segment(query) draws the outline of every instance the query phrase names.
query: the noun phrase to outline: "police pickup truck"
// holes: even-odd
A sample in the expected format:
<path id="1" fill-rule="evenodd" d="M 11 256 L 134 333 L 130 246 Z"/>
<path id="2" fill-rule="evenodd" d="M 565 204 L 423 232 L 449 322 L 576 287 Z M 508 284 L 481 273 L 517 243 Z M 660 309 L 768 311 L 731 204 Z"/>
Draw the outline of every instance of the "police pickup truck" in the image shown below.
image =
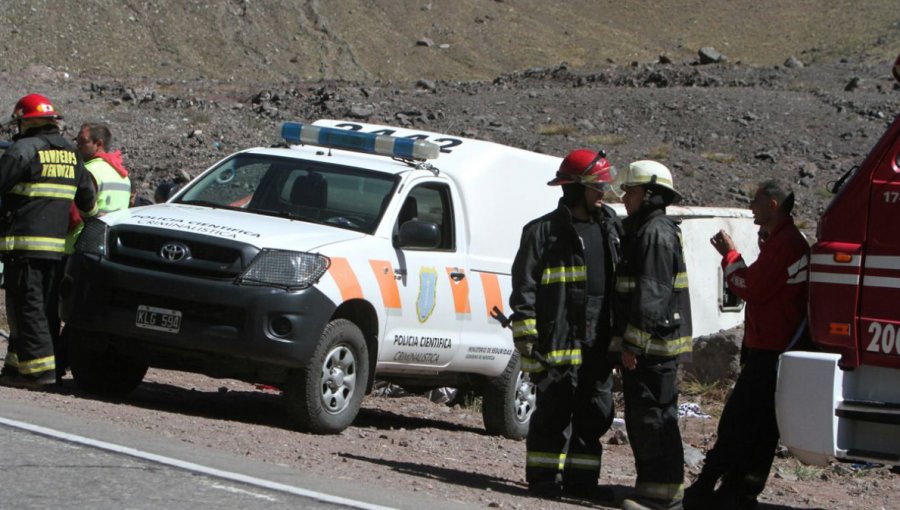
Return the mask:
<path id="1" fill-rule="evenodd" d="M 166 203 L 115 212 L 87 224 L 70 259 L 61 288 L 61 312 L 72 340 L 71 367 L 76 384 L 85 390 L 124 397 L 140 383 L 150 365 L 275 386 L 283 391 L 286 411 L 298 429 L 318 433 L 338 433 L 350 425 L 377 377 L 416 392 L 450 385 L 483 395 L 483 418 L 487 432 L 512 438 L 524 437 L 535 402 L 534 385 L 520 371 L 511 336 L 491 314 L 495 307 L 503 312 L 510 292 L 510 269 L 524 223 L 555 208 L 560 192 L 545 185 L 559 167 L 559 158 L 482 141 L 376 125 L 326 120 L 307 125 L 286 122 L 281 129 L 287 147 L 250 149 L 230 155 L 197 177 Z M 670 213 L 685 217 L 685 239 L 699 249 L 686 248 L 689 264 L 705 269 L 690 273 L 696 311 L 698 335 L 736 326 L 742 319 L 741 305 L 723 294 L 717 256 L 706 240 L 721 227 L 756 240 L 751 218 L 745 211 L 673 208 Z M 752 253 L 755 241 L 742 247 Z"/>

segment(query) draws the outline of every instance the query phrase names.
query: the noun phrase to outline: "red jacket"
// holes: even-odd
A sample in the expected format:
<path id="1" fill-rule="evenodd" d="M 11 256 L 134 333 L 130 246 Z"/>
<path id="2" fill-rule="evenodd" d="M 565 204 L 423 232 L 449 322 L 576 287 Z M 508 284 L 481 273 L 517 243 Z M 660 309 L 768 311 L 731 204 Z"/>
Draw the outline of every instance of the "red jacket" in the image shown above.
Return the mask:
<path id="1" fill-rule="evenodd" d="M 792 219 L 788 218 L 778 225 L 768 236 L 756 261 L 748 267 L 738 251 L 732 250 L 723 257 L 722 265 L 727 283 L 730 289 L 747 303 L 745 321 L 744 345 L 749 348 L 783 352 L 796 333 L 807 313 L 807 274 L 809 258 L 809 244 L 793 223 Z"/>

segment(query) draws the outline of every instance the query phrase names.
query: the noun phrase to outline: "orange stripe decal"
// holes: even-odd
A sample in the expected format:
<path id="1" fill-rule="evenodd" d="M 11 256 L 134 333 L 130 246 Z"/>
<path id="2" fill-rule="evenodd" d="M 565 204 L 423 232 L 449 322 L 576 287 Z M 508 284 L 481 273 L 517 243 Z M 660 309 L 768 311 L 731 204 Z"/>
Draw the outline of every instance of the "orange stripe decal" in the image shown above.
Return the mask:
<path id="1" fill-rule="evenodd" d="M 456 314 L 467 314 L 471 312 L 469 300 L 469 291 L 467 278 L 463 278 L 458 281 L 454 281 L 450 275 L 455 272 L 459 272 L 458 268 L 447 267 L 446 269 L 454 301 Z"/>
<path id="2" fill-rule="evenodd" d="M 382 260 L 369 260 L 370 264 L 379 286 L 383 301 L 384 307 L 388 309 L 401 309 L 401 304 L 400 297 L 397 283 L 390 262 Z"/>
<path id="3" fill-rule="evenodd" d="M 487 316 L 492 317 L 493 306 L 496 306 L 502 313 L 504 310 L 504 305 L 500 289 L 499 281 L 496 274 L 488 273 L 480 273 L 481 280 L 485 299 Z"/>
<path id="4" fill-rule="evenodd" d="M 333 257 L 328 271 L 336 283 L 340 291 L 343 301 L 347 301 L 351 299 L 360 298 L 363 296 L 361 288 L 357 278 L 346 258 L 338 257 Z"/>

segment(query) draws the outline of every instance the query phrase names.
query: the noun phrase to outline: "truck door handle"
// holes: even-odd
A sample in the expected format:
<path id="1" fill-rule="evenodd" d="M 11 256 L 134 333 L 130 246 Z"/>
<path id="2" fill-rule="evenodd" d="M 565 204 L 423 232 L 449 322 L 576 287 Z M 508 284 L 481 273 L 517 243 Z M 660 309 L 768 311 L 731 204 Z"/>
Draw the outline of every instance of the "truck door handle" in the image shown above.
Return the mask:
<path id="1" fill-rule="evenodd" d="M 396 280 L 400 280 L 406 277 L 407 275 L 407 271 L 408 270 L 399 268 L 394 270 L 395 278 Z"/>
<path id="2" fill-rule="evenodd" d="M 461 281 L 464 277 L 465 279 L 465 273 L 461 272 L 454 271 L 449 273 L 450 278 L 456 282 Z"/>

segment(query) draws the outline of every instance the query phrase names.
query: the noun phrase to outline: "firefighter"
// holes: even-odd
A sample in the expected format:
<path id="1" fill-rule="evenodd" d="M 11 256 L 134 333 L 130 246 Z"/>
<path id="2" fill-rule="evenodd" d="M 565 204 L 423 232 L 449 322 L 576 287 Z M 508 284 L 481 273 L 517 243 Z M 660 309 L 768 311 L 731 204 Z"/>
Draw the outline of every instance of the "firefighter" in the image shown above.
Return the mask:
<path id="1" fill-rule="evenodd" d="M 680 508 L 683 494 L 684 463 L 682 442 L 677 419 L 677 365 L 690 359 L 692 343 L 691 315 L 688 282 L 680 229 L 676 221 L 666 215 L 666 207 L 680 200 L 680 194 L 674 189 L 672 175 L 668 168 L 656 161 L 643 160 L 631 163 L 622 185 L 627 218 L 623 221 L 624 231 L 622 261 L 617 272 L 615 289 L 616 327 L 615 350 L 621 349 L 626 427 L 636 464 L 637 478 L 633 498 L 624 500 L 622 508 L 627 510 Z"/>
<path id="2" fill-rule="evenodd" d="M 557 209 L 524 225 L 520 246 L 512 267 L 511 321 L 516 349 L 521 355 L 523 371 L 528 372 L 537 386 L 536 409 L 531 417 L 527 441 L 526 477 L 530 492 L 540 497 L 555 498 L 563 494 L 598 500 L 611 500 L 612 490 L 598 486 L 602 450 L 600 438 L 611 426 L 614 416 L 611 375 L 612 367 L 606 356 L 611 335 L 612 313 L 608 296 L 612 294 L 613 276 L 617 262 L 621 225 L 613 209 L 602 202 L 604 193 L 612 190 L 614 170 L 601 152 L 578 148 L 565 157 L 549 186 L 562 186 L 563 195 Z"/>
<path id="3" fill-rule="evenodd" d="M 808 243 L 794 224 L 791 214 L 794 201 L 793 193 L 777 181 L 766 181 L 760 184 L 750 205 L 756 223 L 764 234 L 757 260 L 748 267 L 728 234 L 721 230 L 710 241 L 722 257 L 722 265 L 727 285 L 737 296 L 746 301 L 745 332 L 742 346 L 740 375 L 724 408 L 718 426 L 716 443 L 707 454 L 701 474 L 685 494 L 684 507 L 690 509 L 748 509 L 757 507 L 757 497 L 763 490 L 773 461 L 779 437 L 775 413 L 775 395 L 778 359 L 780 355 L 803 336 L 806 323 L 807 291 Z M 715 492 L 716 484 L 721 480 L 721 487 Z"/>
<path id="4" fill-rule="evenodd" d="M 3 255 L 8 316 L 10 325 L 9 347 L 0 379 L 0 384 L 39 389 L 56 382 L 53 342 L 58 335 L 57 302 L 58 278 L 68 223 L 70 203 L 74 202 L 86 217 L 96 215 L 95 192 L 76 147 L 62 136 L 58 124 L 59 114 L 47 98 L 38 94 L 28 94 L 16 103 L 12 116 L 19 128 L 13 144 L 0 158 L 0 251 Z"/>

